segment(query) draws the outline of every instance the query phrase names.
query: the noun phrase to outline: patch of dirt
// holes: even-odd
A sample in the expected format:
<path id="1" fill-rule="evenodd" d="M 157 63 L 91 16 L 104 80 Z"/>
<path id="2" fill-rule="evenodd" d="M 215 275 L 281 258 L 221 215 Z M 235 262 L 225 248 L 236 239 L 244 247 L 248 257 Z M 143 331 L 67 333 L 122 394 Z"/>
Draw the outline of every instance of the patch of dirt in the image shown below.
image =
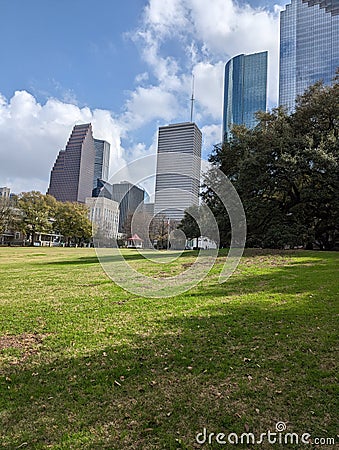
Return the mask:
<path id="1" fill-rule="evenodd" d="M 47 337 L 47 334 L 33 334 L 26 333 L 19 335 L 0 335 L 0 351 L 6 349 L 13 348 L 18 349 L 23 351 L 21 357 L 25 358 L 30 355 L 37 353 L 42 343 L 44 338 Z"/>

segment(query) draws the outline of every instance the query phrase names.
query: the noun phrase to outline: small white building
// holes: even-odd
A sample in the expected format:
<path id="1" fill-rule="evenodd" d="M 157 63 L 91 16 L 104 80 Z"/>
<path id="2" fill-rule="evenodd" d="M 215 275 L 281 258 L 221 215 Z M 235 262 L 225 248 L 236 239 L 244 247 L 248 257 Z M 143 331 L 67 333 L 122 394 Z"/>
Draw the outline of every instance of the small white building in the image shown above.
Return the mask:
<path id="1" fill-rule="evenodd" d="M 187 240 L 187 247 L 192 250 L 193 249 L 197 247 L 200 249 L 208 250 L 209 249 L 217 249 L 217 245 L 214 241 L 209 238 L 205 236 L 201 236 L 197 239 Z"/>
<path id="2" fill-rule="evenodd" d="M 6 187 L 0 187 L 0 198 L 9 199 L 10 197 L 10 188 Z"/>
<path id="3" fill-rule="evenodd" d="M 97 231 L 96 229 L 97 234 L 106 239 L 116 239 L 118 234 L 119 216 L 119 203 L 104 197 L 87 197 L 85 203 L 89 209 L 89 218 L 92 223 L 96 225 Z"/>

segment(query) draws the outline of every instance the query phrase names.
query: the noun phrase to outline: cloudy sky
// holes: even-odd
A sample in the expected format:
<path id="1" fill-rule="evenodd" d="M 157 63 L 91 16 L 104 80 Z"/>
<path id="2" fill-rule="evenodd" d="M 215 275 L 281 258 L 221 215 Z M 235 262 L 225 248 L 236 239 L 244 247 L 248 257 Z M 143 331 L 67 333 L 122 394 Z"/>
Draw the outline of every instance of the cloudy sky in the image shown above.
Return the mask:
<path id="1" fill-rule="evenodd" d="M 0 186 L 10 186 L 15 193 L 34 189 L 45 192 L 48 186 L 50 171 L 59 150 L 64 148 L 75 123 L 93 122 L 94 137 L 111 142 L 111 173 L 130 161 L 156 152 L 157 128 L 162 125 L 189 120 L 192 73 L 195 80 L 195 105 L 194 120 L 202 130 L 204 142 L 203 155 L 206 159 L 214 144 L 220 141 L 223 97 L 223 76 L 224 66 L 228 59 L 238 54 L 269 50 L 269 64 L 268 106 L 273 108 L 277 104 L 279 24 L 279 12 L 288 1 L 252 0 L 248 2 L 228 0 L 95 0 L 29 0 L 0 0 L 1 21 L 0 32 Z"/>

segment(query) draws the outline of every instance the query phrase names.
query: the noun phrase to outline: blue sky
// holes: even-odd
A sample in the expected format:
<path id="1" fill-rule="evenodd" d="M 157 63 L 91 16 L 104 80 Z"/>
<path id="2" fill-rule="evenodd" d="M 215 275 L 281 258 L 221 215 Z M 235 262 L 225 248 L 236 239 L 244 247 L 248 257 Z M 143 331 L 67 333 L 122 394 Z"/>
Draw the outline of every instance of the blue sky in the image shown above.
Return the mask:
<path id="1" fill-rule="evenodd" d="M 137 27 L 145 1 L 139 0 L 128 0 L 123 2 L 76 0 L 34 0 L 27 2 L 20 0 L 0 0 L 2 21 L 0 30 L 2 61 L 6 61 L 6 70 L 1 72 L 1 90 L 4 95 L 10 96 L 18 89 L 24 89 L 32 93 L 38 100 L 43 102 L 51 96 L 62 99 L 75 101 L 81 106 L 87 105 L 96 108 L 118 110 L 123 104 L 124 92 L 132 87 L 136 73 L 146 69 L 138 55 L 139 51 L 132 41 L 126 37 L 125 33 Z"/>
<path id="2" fill-rule="evenodd" d="M 158 125 L 189 120 L 191 77 L 195 76 L 195 120 L 203 132 L 204 144 L 202 157 L 206 158 L 214 143 L 220 141 L 221 132 L 223 67 L 229 58 L 237 54 L 269 50 L 269 79 L 268 106 L 275 106 L 277 97 L 279 12 L 285 1 L 276 2 L 253 0 L 249 3 L 226 0 L 129 0 L 122 1 L 104 0 L 91 1 L 86 0 L 0 0 L 0 62 L 0 186 L 10 186 L 14 192 L 35 189 L 45 192 L 48 185 L 50 170 L 59 150 L 64 147 L 74 124 L 92 121 L 95 137 L 108 140 L 111 144 L 111 167 L 112 173 L 132 160 L 155 152 Z"/>

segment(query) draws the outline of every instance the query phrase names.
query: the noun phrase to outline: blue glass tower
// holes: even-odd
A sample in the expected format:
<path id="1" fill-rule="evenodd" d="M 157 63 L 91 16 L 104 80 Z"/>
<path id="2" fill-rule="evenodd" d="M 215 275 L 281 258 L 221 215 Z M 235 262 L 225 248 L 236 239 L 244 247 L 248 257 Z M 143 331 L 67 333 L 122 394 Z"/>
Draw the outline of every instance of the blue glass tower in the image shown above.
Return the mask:
<path id="1" fill-rule="evenodd" d="M 320 80 L 329 85 L 334 76 L 336 69 L 339 65 L 339 0 L 292 0 L 281 13 L 280 18 L 280 63 L 279 86 L 279 105 L 283 105 L 290 111 L 294 110 L 296 96 L 301 94 L 311 85 Z"/>
<path id="2" fill-rule="evenodd" d="M 94 190 L 97 186 L 98 179 L 106 181 L 108 180 L 109 171 L 110 149 L 110 144 L 104 140 L 94 139 L 95 149 L 95 158 L 94 171 L 93 188 Z"/>
<path id="3" fill-rule="evenodd" d="M 227 139 L 231 129 L 234 124 L 240 125 L 242 124 L 251 129 L 256 124 L 255 113 L 260 110 L 266 111 L 267 85 L 267 59 L 268 53 L 267 51 L 248 55 L 241 54 L 228 61 L 225 67 L 224 96 L 223 125 L 223 139 Z"/>

